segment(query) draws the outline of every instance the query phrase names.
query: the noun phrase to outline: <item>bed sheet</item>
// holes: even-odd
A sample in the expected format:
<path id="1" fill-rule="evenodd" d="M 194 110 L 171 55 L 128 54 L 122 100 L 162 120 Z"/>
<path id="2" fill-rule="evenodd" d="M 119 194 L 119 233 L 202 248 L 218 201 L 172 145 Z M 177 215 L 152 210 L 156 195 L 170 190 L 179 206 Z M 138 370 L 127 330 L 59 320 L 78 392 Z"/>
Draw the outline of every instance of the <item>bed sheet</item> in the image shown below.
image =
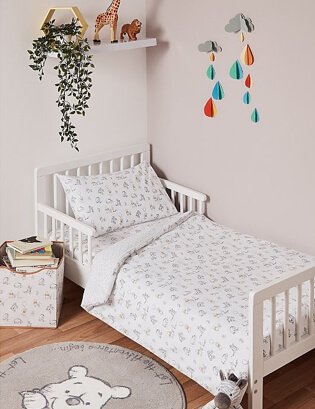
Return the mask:
<path id="1" fill-rule="evenodd" d="M 118 230 L 114 232 L 105 234 L 100 236 L 96 238 L 92 237 L 92 261 L 98 253 L 112 245 L 113 245 L 129 237 L 150 229 L 154 225 L 160 221 L 152 221 L 150 222 L 143 223 Z M 89 261 L 88 256 L 88 241 L 86 236 L 83 236 L 82 244 L 82 248 L 83 264 L 88 264 Z M 73 250 L 75 259 L 79 260 L 78 233 L 75 231 L 73 235 Z M 66 254 L 70 254 L 69 246 L 68 242 L 69 236 L 69 231 L 67 226 L 65 226 L 64 230 L 65 250 Z M 60 231 L 58 228 L 55 236 L 60 237 Z"/>
<path id="2" fill-rule="evenodd" d="M 219 384 L 218 369 L 231 370 L 241 376 L 247 376 L 248 360 L 248 294 L 258 286 L 268 283 L 291 271 L 315 266 L 315 258 L 229 229 L 212 222 L 204 216 L 194 214 L 148 245 L 134 251 L 133 255 L 126 260 L 119 270 L 114 287 L 109 299 L 88 311 L 94 315 L 145 347 L 213 393 Z M 270 352 L 269 323 L 270 307 L 267 302 L 264 311 L 265 322 L 264 331 L 264 354 L 267 358 Z M 302 334 L 308 331 L 308 289 L 303 287 L 303 323 L 301 327 Z M 292 301 L 290 305 L 290 342 L 294 341 L 296 328 L 295 321 L 294 294 L 291 294 Z M 281 314 L 278 318 L 277 332 L 279 348 L 283 345 L 283 330 Z M 281 296 L 276 302 L 281 304 Z"/>

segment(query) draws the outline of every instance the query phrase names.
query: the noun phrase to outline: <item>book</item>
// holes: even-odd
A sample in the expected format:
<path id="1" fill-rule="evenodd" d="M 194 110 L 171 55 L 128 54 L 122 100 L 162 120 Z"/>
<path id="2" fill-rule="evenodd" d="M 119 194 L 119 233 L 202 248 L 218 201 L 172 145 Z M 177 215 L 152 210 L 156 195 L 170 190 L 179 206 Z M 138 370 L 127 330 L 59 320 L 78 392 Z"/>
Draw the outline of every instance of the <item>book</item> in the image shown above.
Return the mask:
<path id="1" fill-rule="evenodd" d="M 22 254 L 14 250 L 14 259 L 17 260 L 21 259 L 28 260 L 48 260 L 52 258 L 55 258 L 52 252 L 52 246 L 48 246 L 46 247 L 38 250 L 32 251 L 29 253 Z"/>
<path id="2" fill-rule="evenodd" d="M 23 259 L 19 260 L 14 259 L 14 251 L 12 248 L 8 247 L 7 246 L 6 250 L 10 263 L 13 268 L 20 267 L 35 267 L 42 266 L 44 267 L 48 266 L 52 266 L 55 264 L 56 260 L 55 258 L 51 258 L 50 260 L 27 260 Z"/>
<path id="3" fill-rule="evenodd" d="M 16 269 L 15 269 L 17 273 L 35 273 L 39 271 L 42 267 L 40 266 L 36 266 L 38 267 L 16 267 Z M 59 259 L 58 258 L 54 258 L 55 262 L 53 265 L 49 266 L 49 268 L 57 268 L 59 263 Z M 46 268 L 46 266 L 43 266 L 43 268 Z"/>
<path id="4" fill-rule="evenodd" d="M 44 248 L 53 244 L 51 241 L 48 241 L 35 236 L 31 236 L 23 239 L 14 241 L 9 243 L 7 243 L 7 246 L 13 249 L 22 254 L 24 254 Z"/>

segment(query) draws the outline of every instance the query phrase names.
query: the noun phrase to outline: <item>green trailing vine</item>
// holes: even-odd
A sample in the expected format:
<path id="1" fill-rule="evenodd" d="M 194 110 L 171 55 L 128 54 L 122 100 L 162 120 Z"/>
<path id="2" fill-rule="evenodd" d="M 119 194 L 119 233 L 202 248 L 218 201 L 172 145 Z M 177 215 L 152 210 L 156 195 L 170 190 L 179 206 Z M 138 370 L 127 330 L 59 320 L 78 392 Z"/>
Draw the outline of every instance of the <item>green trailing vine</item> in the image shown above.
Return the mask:
<path id="1" fill-rule="evenodd" d="M 58 63 L 54 68 L 57 72 L 59 81 L 55 84 L 59 93 L 57 104 L 60 109 L 62 116 L 62 120 L 61 129 L 59 133 L 61 142 L 65 140 L 70 142 L 71 146 L 78 151 L 78 142 L 76 130 L 70 118 L 76 114 L 85 116 L 86 109 L 89 107 L 87 103 L 91 96 L 90 89 L 92 87 L 91 70 L 94 66 L 92 62 L 92 56 L 89 55 L 90 47 L 88 41 L 80 36 L 81 28 L 77 20 L 73 19 L 71 23 L 55 26 L 53 20 L 45 24 L 44 29 L 45 35 L 33 41 L 32 45 L 33 49 L 28 51 L 31 62 L 30 66 L 33 70 L 38 72 L 39 79 L 42 80 L 44 73 L 44 68 L 47 58 L 50 53 L 56 53 L 58 58 Z"/>

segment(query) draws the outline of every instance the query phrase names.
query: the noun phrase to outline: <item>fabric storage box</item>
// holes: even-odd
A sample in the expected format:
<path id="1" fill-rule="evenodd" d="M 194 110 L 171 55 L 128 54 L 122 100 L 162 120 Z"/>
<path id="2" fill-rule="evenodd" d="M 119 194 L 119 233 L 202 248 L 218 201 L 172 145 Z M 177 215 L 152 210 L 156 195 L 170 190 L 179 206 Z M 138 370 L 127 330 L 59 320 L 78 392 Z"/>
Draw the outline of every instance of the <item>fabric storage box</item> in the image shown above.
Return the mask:
<path id="1" fill-rule="evenodd" d="M 0 268 L 0 326 L 7 326 L 36 327 L 46 327 L 55 328 L 57 327 L 62 305 L 63 297 L 64 261 L 64 247 L 62 242 L 53 242 L 52 250 L 55 255 L 59 260 L 58 268 L 53 268 L 49 267 L 41 269 L 34 273 L 18 273 L 13 270 L 1 265 Z M 0 258 L 6 254 L 7 243 L 5 242 L 0 248 Z"/>

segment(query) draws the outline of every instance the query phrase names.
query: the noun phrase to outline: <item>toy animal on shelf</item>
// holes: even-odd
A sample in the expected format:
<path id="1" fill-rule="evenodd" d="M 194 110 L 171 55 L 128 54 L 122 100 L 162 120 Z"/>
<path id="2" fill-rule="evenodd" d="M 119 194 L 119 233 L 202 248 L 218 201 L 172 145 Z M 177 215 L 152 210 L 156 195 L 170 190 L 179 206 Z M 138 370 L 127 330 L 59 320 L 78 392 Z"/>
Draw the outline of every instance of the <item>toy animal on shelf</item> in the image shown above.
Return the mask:
<path id="1" fill-rule="evenodd" d="M 101 13 L 97 16 L 95 26 L 95 32 L 93 41 L 96 46 L 101 43 L 99 35 L 100 30 L 106 25 L 109 25 L 110 29 L 111 39 L 111 43 L 118 43 L 117 34 L 118 15 L 118 11 L 120 4 L 121 0 L 113 0 L 106 12 Z"/>
<path id="2" fill-rule="evenodd" d="M 243 409 L 241 405 L 242 400 L 246 391 L 247 386 L 248 382 L 246 379 L 236 377 L 233 373 L 230 374 L 226 377 L 222 371 L 220 370 L 221 383 L 218 389 L 218 392 L 214 399 L 202 408 L 200 409 Z"/>
<path id="3" fill-rule="evenodd" d="M 122 41 L 124 41 L 125 37 L 125 35 L 128 35 L 129 39 L 129 41 L 136 41 L 137 39 L 137 34 L 139 34 L 141 30 L 142 24 L 138 19 L 134 19 L 131 23 L 132 24 L 127 24 L 123 25 L 121 30 L 120 39 Z"/>

